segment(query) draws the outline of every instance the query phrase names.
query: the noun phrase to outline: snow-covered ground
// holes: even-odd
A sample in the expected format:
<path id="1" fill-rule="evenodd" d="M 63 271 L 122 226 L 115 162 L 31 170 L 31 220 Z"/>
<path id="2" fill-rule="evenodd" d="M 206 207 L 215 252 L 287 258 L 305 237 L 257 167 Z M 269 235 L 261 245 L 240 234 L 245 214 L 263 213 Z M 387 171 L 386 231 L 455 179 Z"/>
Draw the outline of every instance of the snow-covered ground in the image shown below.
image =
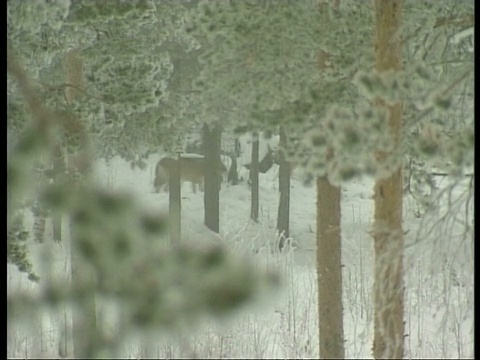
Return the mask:
<path id="1" fill-rule="evenodd" d="M 318 358 L 317 301 L 315 258 L 316 187 L 304 187 L 300 180 L 302 174 L 298 170 L 293 175 L 291 186 L 290 232 L 295 248 L 281 255 L 274 251 L 275 231 L 278 203 L 278 169 L 275 165 L 269 172 L 260 176 L 260 207 L 258 224 L 250 222 L 250 192 L 246 182 L 236 186 L 222 185 L 220 196 L 220 240 L 228 244 L 234 251 L 250 254 L 257 262 L 275 267 L 283 275 L 284 285 L 280 291 L 256 305 L 248 307 L 236 313 L 227 321 L 206 320 L 189 334 L 185 333 L 132 338 L 121 350 L 123 357 L 136 358 L 149 356 L 164 358 L 192 357 L 209 358 Z M 464 185 L 455 187 L 449 209 L 455 209 L 455 201 L 460 204 L 456 220 L 451 216 L 441 219 L 442 210 L 434 217 L 423 220 L 415 216 L 416 205 L 410 197 L 404 197 L 404 225 L 406 245 L 405 272 L 406 291 L 405 308 L 406 333 L 405 344 L 406 358 L 473 358 L 473 256 L 467 250 L 473 250 L 473 234 L 463 239 L 462 210 L 462 193 L 466 191 Z M 372 286 L 373 278 L 373 247 L 369 231 L 373 218 L 372 179 L 364 178 L 353 181 L 342 188 L 343 290 L 345 342 L 347 358 L 370 358 L 373 330 Z M 63 313 L 45 313 L 23 326 L 12 326 L 8 331 L 8 357 L 58 357 L 59 351 L 69 355 L 71 341 L 59 336 L 70 323 L 68 310 Z M 145 170 L 135 169 L 118 159 L 98 163 L 96 170 L 98 182 L 109 189 L 126 189 L 135 193 L 137 198 L 145 207 L 154 209 L 160 213 L 168 211 L 168 193 L 153 193 L 153 171 L 158 157 L 151 157 Z M 193 193 L 189 183 L 184 183 L 182 189 L 182 236 L 193 241 L 220 241 L 203 224 L 203 192 Z M 69 276 L 68 244 L 42 245 L 32 243 L 31 248 L 36 272 L 56 277 Z M 38 291 L 39 286 L 31 283 L 12 266 L 8 265 L 8 293 L 27 289 Z M 115 320 L 100 302 L 99 312 L 104 318 L 104 326 L 114 328 Z M 26 219 L 31 221 L 31 215 L 26 212 Z"/>

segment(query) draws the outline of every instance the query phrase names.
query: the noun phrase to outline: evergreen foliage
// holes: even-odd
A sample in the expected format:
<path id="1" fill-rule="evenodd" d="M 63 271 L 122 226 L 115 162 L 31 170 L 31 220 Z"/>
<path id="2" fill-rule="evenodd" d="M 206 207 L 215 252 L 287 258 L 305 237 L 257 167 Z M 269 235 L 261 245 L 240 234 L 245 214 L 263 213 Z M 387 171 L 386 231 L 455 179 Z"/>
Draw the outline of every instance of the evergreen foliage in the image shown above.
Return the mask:
<path id="1" fill-rule="evenodd" d="M 24 228 L 23 221 L 23 217 L 18 213 L 12 217 L 10 226 L 7 231 L 7 261 L 15 265 L 18 269 L 18 270 L 27 274 L 29 280 L 38 282 L 39 278 L 34 271 L 28 256 L 28 248 L 26 242 L 30 233 Z"/>
<path id="2" fill-rule="evenodd" d="M 202 253 L 192 248 L 160 246 L 153 251 L 147 250 L 164 235 L 165 220 L 143 211 L 128 194 L 109 194 L 95 187 L 88 174 L 77 187 L 78 172 L 89 173 L 93 159 L 120 156 L 141 167 L 145 157 L 154 152 L 173 149 L 187 136 L 193 124 L 220 122 L 223 128 L 241 133 L 257 131 L 273 134 L 281 125 L 287 134 L 286 159 L 304 167 L 311 177 L 328 175 L 334 185 L 361 175 L 387 177 L 400 161 L 406 159 L 405 186 L 427 210 L 434 206 L 438 190 L 431 173 L 436 170 L 461 178 L 473 165 L 473 1 L 406 1 L 402 37 L 404 41 L 404 68 L 399 74 L 380 75 L 370 70 L 373 63 L 372 40 L 373 24 L 371 3 L 366 1 L 342 0 L 338 9 L 314 0 L 296 1 L 200 1 L 148 0 L 76 1 L 63 0 L 7 1 L 8 72 L 7 77 L 7 124 L 12 146 L 8 153 L 7 176 L 7 259 L 34 280 L 39 280 L 27 257 L 28 232 L 23 226 L 19 210 L 36 197 L 47 210 L 65 212 L 73 217 L 76 244 L 99 277 L 95 289 L 68 288 L 61 284 L 52 284 L 43 299 L 9 298 L 13 314 L 37 310 L 33 307 L 50 301 L 69 301 L 83 291 L 95 291 L 107 296 L 122 296 L 130 320 L 140 326 L 162 326 L 175 323 L 181 315 L 228 310 L 249 297 L 262 282 L 277 283 L 273 277 L 253 274 L 250 266 L 235 261 L 223 249 L 211 248 Z M 404 128 L 400 150 L 379 164 L 374 153 L 392 150 L 386 132 L 386 114 L 371 107 L 372 100 L 381 95 L 388 103 L 403 102 Z M 36 185 L 31 173 L 38 163 L 52 162 L 54 146 L 59 145 L 72 160 L 58 182 Z M 67 104 L 65 90 L 73 87 L 66 81 L 65 56 L 70 51 L 76 51 L 83 62 L 84 87 L 76 90 L 82 94 L 74 104 Z M 200 273 L 205 287 L 198 287 Z"/>
<path id="3" fill-rule="evenodd" d="M 199 111 L 207 118 L 217 118 L 234 127 L 240 133 L 262 129 L 269 133 L 275 133 L 279 125 L 286 127 L 289 140 L 286 144 L 288 159 L 308 168 L 312 177 L 328 174 L 335 184 L 363 174 L 385 177 L 405 155 L 431 159 L 444 156 L 437 152 L 430 154 L 424 138 L 405 136 L 400 153 L 394 153 L 388 160 L 378 165 L 375 160 L 375 152 L 388 150 L 390 145 L 385 136 L 385 115 L 370 108 L 371 101 L 380 94 L 391 103 L 402 100 L 407 114 L 405 133 L 410 135 L 413 128 L 431 120 L 451 118 L 453 103 L 450 94 L 457 80 L 471 79 L 473 72 L 473 52 L 468 50 L 468 35 L 456 42 L 449 41 L 449 32 L 438 27 L 438 19 L 447 14 L 449 18 L 463 18 L 472 11 L 470 2 L 451 7 L 448 2 L 407 2 L 403 34 L 408 47 L 404 70 L 398 75 L 379 75 L 368 70 L 373 62 L 371 47 L 373 28 L 372 9 L 368 2 L 342 1 L 339 9 L 313 1 L 238 2 L 204 1 L 193 15 L 187 30 L 207 39 L 206 50 L 201 54 L 202 72 L 195 85 L 201 98 Z M 459 62 L 463 63 L 464 73 L 455 70 L 461 79 L 434 74 L 436 69 L 426 62 L 428 58 L 437 58 L 449 53 L 460 53 Z M 327 148 L 334 149 L 332 159 L 327 161 Z M 411 154 L 411 149 L 417 149 L 417 155 Z"/>
<path id="4" fill-rule="evenodd" d="M 197 248 L 187 244 L 172 248 L 165 239 L 165 219 L 159 215 L 145 212 L 129 194 L 107 192 L 96 185 L 91 175 L 94 158 L 120 155 L 129 160 L 142 160 L 140 154 L 173 144 L 182 132 L 182 114 L 187 112 L 181 103 L 187 99 L 181 91 L 170 86 L 174 66 L 164 44 L 174 41 L 188 51 L 196 46 L 193 40 L 167 23 L 182 21 L 185 8 L 176 2 L 125 1 L 105 2 L 90 1 L 72 2 L 59 0 L 55 2 L 43 1 L 34 2 L 10 1 L 8 5 L 8 125 L 13 145 L 9 148 L 7 185 L 9 190 L 7 224 L 8 258 L 33 280 L 38 280 L 26 255 L 28 236 L 16 214 L 20 204 L 34 194 L 42 209 L 70 215 L 72 245 L 85 267 L 76 271 L 93 270 L 96 280 L 92 283 L 79 281 L 72 283 L 39 281 L 43 290 L 40 295 L 18 294 L 8 295 L 9 322 L 53 306 L 79 303 L 95 295 L 114 301 L 122 310 L 124 323 L 112 340 L 99 330 L 91 334 L 93 347 L 79 352 L 92 356 L 112 354 L 133 328 L 160 330 L 190 324 L 204 313 L 223 315 L 251 299 L 256 291 L 265 286 L 278 286 L 276 275 L 256 270 L 243 259 L 237 259 L 221 246 Z M 30 172 L 37 162 L 48 163 L 53 161 L 55 146 L 63 146 L 68 157 L 68 164 L 55 183 L 31 181 Z M 85 76 L 85 88 L 64 82 L 64 57 L 73 49 Z M 72 87 L 81 93 L 76 102 L 67 105 L 63 93 Z"/>

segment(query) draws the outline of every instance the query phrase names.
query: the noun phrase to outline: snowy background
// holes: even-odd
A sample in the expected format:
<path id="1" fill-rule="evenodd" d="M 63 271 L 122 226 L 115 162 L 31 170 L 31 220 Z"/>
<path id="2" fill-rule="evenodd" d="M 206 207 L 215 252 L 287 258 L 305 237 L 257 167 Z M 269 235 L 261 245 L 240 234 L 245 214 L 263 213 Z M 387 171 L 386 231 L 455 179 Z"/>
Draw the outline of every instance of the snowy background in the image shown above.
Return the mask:
<path id="1" fill-rule="evenodd" d="M 205 319 L 194 329 L 179 333 L 137 334 L 119 351 L 126 358 L 154 357 L 159 358 L 197 357 L 205 358 L 318 358 L 316 254 L 315 238 L 316 200 L 315 186 L 307 187 L 302 184 L 301 169 L 295 170 L 291 181 L 290 228 L 293 246 L 280 255 L 275 249 L 275 231 L 278 206 L 278 166 L 274 165 L 266 174 L 260 174 L 260 207 L 258 224 L 250 222 L 250 190 L 246 182 L 233 186 L 222 184 L 220 195 L 220 237 L 212 233 L 203 224 L 203 192 L 193 193 L 189 182 L 182 185 L 182 238 L 194 241 L 219 241 L 225 243 L 235 252 L 252 256 L 258 264 L 276 269 L 284 279 L 282 289 L 267 297 L 260 297 L 259 303 L 242 309 L 224 321 Z M 465 231 L 464 208 L 469 206 L 466 199 L 468 181 L 455 186 L 446 204 L 435 214 L 422 217 L 416 216 L 419 206 L 407 195 L 404 200 L 404 225 L 406 249 L 405 266 L 406 297 L 405 302 L 405 358 L 473 358 L 473 235 Z M 346 358 L 370 358 L 373 334 L 372 284 L 373 280 L 373 245 L 369 232 L 373 217 L 373 179 L 361 178 L 347 184 L 342 188 L 343 294 Z M 62 312 L 43 313 L 26 324 L 16 324 L 8 329 L 7 357 L 42 358 L 71 354 L 71 341 L 68 330 L 71 322 L 69 309 Z M 134 192 L 145 208 L 155 209 L 160 214 L 168 211 L 168 192 L 153 193 L 153 173 L 159 155 L 150 157 L 146 169 L 131 169 L 128 163 L 116 158 L 95 163 L 97 182 L 108 189 Z M 62 278 L 70 276 L 69 243 L 51 244 L 30 243 L 30 247 L 36 272 L 43 276 Z M 19 290 L 40 291 L 40 286 L 30 282 L 9 263 L 7 277 L 8 294 Z M 103 326 L 114 332 L 117 320 L 115 313 L 98 299 L 98 316 Z M 438 187 L 449 185 L 447 177 L 439 177 Z M 25 211 L 27 230 L 32 221 L 31 213 Z M 51 224 L 48 220 L 46 239 L 51 232 Z M 68 234 L 64 217 L 63 233 Z"/>

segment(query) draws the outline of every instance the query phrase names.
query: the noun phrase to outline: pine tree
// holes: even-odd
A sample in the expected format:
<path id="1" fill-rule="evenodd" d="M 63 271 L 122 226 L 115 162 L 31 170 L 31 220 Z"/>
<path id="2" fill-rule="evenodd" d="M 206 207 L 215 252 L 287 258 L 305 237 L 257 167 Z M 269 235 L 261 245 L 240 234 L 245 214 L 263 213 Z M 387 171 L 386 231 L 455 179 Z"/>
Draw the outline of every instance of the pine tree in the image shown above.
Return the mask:
<path id="1" fill-rule="evenodd" d="M 63 281 L 47 282 L 41 295 L 13 294 L 8 297 L 8 323 L 26 316 L 39 314 L 47 308 L 54 310 L 68 303 L 86 311 L 74 320 L 74 357 L 115 356 L 119 346 L 134 328 L 148 331 L 176 326 L 181 323 L 192 322 L 202 313 L 221 315 L 249 300 L 254 292 L 266 283 L 273 285 L 278 279 L 268 274 L 255 273 L 244 259 L 238 261 L 220 245 L 201 250 L 180 244 L 172 246 L 161 240 L 165 237 L 165 219 L 142 209 L 131 194 L 113 193 L 97 186 L 90 176 L 94 159 L 119 155 L 136 163 L 141 163 L 139 154 L 158 149 L 159 145 L 169 146 L 182 137 L 182 127 L 191 121 L 185 87 L 176 87 L 171 84 L 173 69 L 169 54 L 171 49 L 167 39 L 174 40 L 177 47 L 189 51 L 197 44 L 176 26 L 175 21 L 183 22 L 186 8 L 177 2 L 169 2 L 119 1 L 114 5 L 94 1 L 76 2 L 32 2 L 10 1 L 8 5 L 8 48 L 7 57 L 9 108 L 9 129 L 16 138 L 8 159 L 8 186 L 10 195 L 8 205 L 9 258 L 26 265 L 20 255 L 18 243 L 24 236 L 16 227 L 12 212 L 17 211 L 34 186 L 28 180 L 29 171 L 41 155 L 53 162 L 56 147 L 62 146 L 67 153 L 66 176 L 62 181 L 38 189 L 39 201 L 52 211 L 67 213 L 71 215 L 72 259 L 72 284 Z M 95 326 L 95 295 L 117 300 L 124 316 L 117 334 L 106 336 L 102 326 Z M 170 290 L 181 291 L 182 304 L 171 300 Z M 68 53 L 67 76 L 61 63 Z M 202 273 L 202 283 L 195 280 Z M 172 128 L 173 121 L 182 120 Z"/>
<path id="2" fill-rule="evenodd" d="M 374 331 L 373 354 L 375 359 L 386 358 L 396 359 L 404 357 L 404 304 L 403 259 L 404 249 L 402 223 L 403 204 L 402 169 L 401 162 L 389 177 L 376 179 L 375 188 L 374 241 L 375 259 L 374 282 Z M 391 1 L 378 1 L 374 3 L 375 13 L 376 35 L 375 40 L 376 70 L 380 73 L 390 71 L 401 71 L 402 48 L 399 33 L 402 23 L 403 0 L 393 0 Z M 384 100 L 377 99 L 377 106 L 386 107 L 388 115 L 389 134 L 394 145 L 392 151 L 397 152 L 402 131 L 402 103 L 387 106 Z M 386 160 L 389 154 L 379 153 L 378 158 L 379 163 Z"/>

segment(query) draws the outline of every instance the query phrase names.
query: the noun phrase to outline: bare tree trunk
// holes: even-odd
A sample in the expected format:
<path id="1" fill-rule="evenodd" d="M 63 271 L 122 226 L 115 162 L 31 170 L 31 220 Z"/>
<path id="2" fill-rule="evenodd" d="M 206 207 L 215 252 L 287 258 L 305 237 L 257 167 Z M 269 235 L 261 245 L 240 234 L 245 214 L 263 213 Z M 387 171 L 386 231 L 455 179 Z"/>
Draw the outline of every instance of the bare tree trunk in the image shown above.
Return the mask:
<path id="1" fill-rule="evenodd" d="M 236 185 L 239 183 L 237 167 L 237 159 L 235 155 L 232 155 L 230 156 L 231 160 L 231 165 L 229 171 L 228 170 L 227 182 L 232 185 Z"/>
<path id="2" fill-rule="evenodd" d="M 169 184 L 169 217 L 170 239 L 172 244 L 180 242 L 181 236 L 181 174 L 181 164 L 180 160 L 177 155 L 175 163 L 169 170 L 169 176 L 168 180 Z"/>
<path id="3" fill-rule="evenodd" d="M 402 168 L 400 164 L 397 170 L 387 178 L 377 180 L 374 190 L 375 211 L 374 216 L 374 230 L 373 234 L 375 257 L 374 280 L 374 329 L 373 354 L 374 358 L 385 358 L 396 359 L 403 358 L 404 352 L 404 306 L 403 259 L 404 249 L 402 225 L 402 200 L 403 195 L 402 180 Z M 399 34 L 402 20 L 401 19 L 403 0 L 374 0 L 376 31 L 375 48 L 376 66 L 377 72 L 392 71 L 397 71 L 401 69 L 401 39 Z M 389 107 L 379 98 L 375 105 L 388 109 L 389 116 L 390 135 L 394 144 L 398 145 L 402 130 L 401 103 Z M 384 161 L 389 154 L 379 153 L 377 158 L 379 162 Z"/>
<path id="4" fill-rule="evenodd" d="M 61 148 L 58 144 L 54 149 L 53 170 L 53 179 L 54 183 L 59 182 L 64 175 L 64 171 L 65 167 L 64 164 L 64 160 Z M 58 213 L 52 213 L 52 217 L 53 237 L 54 241 L 61 242 L 62 218 L 62 214 Z"/>
<path id="5" fill-rule="evenodd" d="M 277 223 L 277 230 L 279 234 L 279 248 L 281 251 L 286 240 L 289 236 L 289 222 L 290 200 L 290 181 L 291 171 L 290 164 L 286 160 L 284 152 L 281 148 L 286 145 L 286 137 L 283 127 L 280 130 L 280 136 L 279 145 L 280 149 L 278 154 L 279 170 L 279 189 L 280 195 L 278 212 Z"/>
<path id="6" fill-rule="evenodd" d="M 221 177 L 219 171 L 221 143 L 221 128 L 217 125 L 210 129 L 208 125 L 204 125 L 203 132 L 203 139 L 205 155 L 205 173 L 204 198 L 205 220 L 205 224 L 208 228 L 217 233 L 219 232 L 219 194 Z"/>
<path id="7" fill-rule="evenodd" d="M 319 341 L 320 359 L 345 359 L 344 346 L 342 288 L 341 253 L 341 213 L 340 208 L 341 192 L 340 188 L 331 185 L 328 178 L 317 178 L 317 263 L 318 285 L 319 331 Z"/>
<path id="8" fill-rule="evenodd" d="M 258 138 L 252 142 L 251 166 L 250 169 L 251 193 L 251 219 L 258 223 L 259 203 L 259 142 Z"/>
<path id="9" fill-rule="evenodd" d="M 317 270 L 318 292 L 319 322 L 319 353 L 321 359 L 345 359 L 343 320 L 341 246 L 341 189 L 332 185 L 327 177 L 319 177 L 317 181 Z M 323 50 L 320 50 L 317 57 L 317 66 L 321 72 L 329 67 L 328 60 L 331 55 Z M 320 12 L 329 21 L 328 2 L 320 3 Z M 332 6 L 334 11 L 338 11 L 340 1 L 335 1 Z M 334 154 L 329 149 L 328 160 Z"/>
<path id="10" fill-rule="evenodd" d="M 232 160 L 230 168 L 228 174 L 227 181 L 232 185 L 236 185 L 239 183 L 237 167 L 237 157 L 239 156 L 240 148 L 239 149 L 240 145 L 238 138 L 237 137 L 234 141 L 234 149 L 233 154 L 230 154 L 231 160 Z"/>

